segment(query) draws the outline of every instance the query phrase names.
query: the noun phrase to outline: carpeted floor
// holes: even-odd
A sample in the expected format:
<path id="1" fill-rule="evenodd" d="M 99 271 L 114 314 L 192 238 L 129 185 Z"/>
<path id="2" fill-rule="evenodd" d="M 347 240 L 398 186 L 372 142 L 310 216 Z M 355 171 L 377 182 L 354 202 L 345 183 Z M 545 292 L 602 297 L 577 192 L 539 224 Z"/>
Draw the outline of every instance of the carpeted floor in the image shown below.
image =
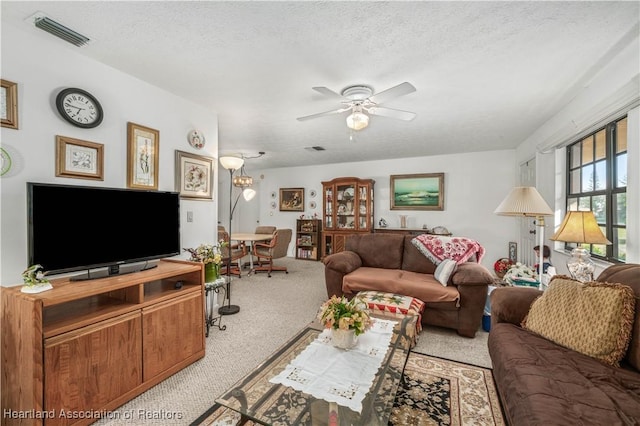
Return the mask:
<path id="1" fill-rule="evenodd" d="M 489 426 L 505 424 L 501 411 L 498 397 L 490 369 L 447 360 L 414 352 L 410 354 L 405 370 L 404 380 L 397 393 L 388 424 L 392 426 L 463 425 Z M 239 424 L 240 414 L 214 403 L 210 409 L 192 423 L 192 426 L 229 426 Z M 291 398 L 282 398 L 277 400 L 278 424 L 284 426 L 302 426 L 311 425 L 311 414 L 300 416 L 290 423 L 284 422 L 282 414 L 291 402 Z M 302 405 L 300 399 L 296 398 L 296 405 Z M 244 425 L 255 425 L 250 420 Z M 306 422 L 300 422 L 301 417 Z"/>
<path id="2" fill-rule="evenodd" d="M 238 314 L 223 317 L 222 324 L 226 326 L 225 332 L 213 327 L 206 341 L 206 356 L 182 370 L 110 413 L 96 424 L 113 426 L 128 425 L 188 425 L 211 407 L 215 399 L 253 369 L 295 334 L 314 319 L 320 306 L 327 298 L 324 282 L 324 265 L 320 262 L 284 258 L 277 260 L 278 264 L 287 266 L 290 273 L 274 272 L 270 279 L 264 274 L 244 276 L 240 279 L 235 278 L 232 284 L 231 303 L 241 306 Z M 487 333 L 480 329 L 474 339 L 459 336 L 452 330 L 433 327 L 424 327 L 414 351 L 422 353 L 485 367 L 491 367 L 487 349 Z"/>

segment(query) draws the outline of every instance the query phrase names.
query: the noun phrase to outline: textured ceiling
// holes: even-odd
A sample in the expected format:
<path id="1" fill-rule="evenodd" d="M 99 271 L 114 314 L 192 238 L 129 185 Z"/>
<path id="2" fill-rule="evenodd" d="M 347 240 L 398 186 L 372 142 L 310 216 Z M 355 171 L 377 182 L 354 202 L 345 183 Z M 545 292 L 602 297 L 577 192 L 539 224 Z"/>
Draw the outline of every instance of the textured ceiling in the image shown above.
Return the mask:
<path id="1" fill-rule="evenodd" d="M 629 31 L 638 31 L 640 2 L 260 2 L 151 2 L 19 2 L 1 1 L 2 20 L 26 26 L 25 18 L 38 11 L 95 40 L 79 52 L 214 110 L 219 114 L 219 153 L 242 153 L 250 156 L 264 150 L 267 154 L 252 162 L 252 168 L 284 167 L 515 148 L 570 100 L 599 71 L 596 65 L 615 52 Z M 373 115 L 367 128 L 352 135 L 344 122 L 347 113 L 298 122 L 295 118 L 338 108 L 340 103 L 311 89 L 321 85 L 337 92 L 352 84 L 367 84 L 377 93 L 406 81 L 412 83 L 418 91 L 384 103 L 387 107 L 415 112 L 417 118 L 408 122 Z M 327 151 L 313 152 L 304 149 L 311 146 L 323 146 Z M 43 37 L 52 37 L 34 28 Z"/>

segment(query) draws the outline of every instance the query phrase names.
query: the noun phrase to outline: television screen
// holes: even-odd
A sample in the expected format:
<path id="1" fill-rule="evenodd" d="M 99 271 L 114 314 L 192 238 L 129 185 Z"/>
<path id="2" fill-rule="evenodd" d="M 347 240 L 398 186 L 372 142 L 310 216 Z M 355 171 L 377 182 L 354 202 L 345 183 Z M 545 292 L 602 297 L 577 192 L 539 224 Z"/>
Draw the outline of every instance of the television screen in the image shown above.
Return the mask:
<path id="1" fill-rule="evenodd" d="M 28 265 L 40 264 L 48 274 L 62 273 L 110 266 L 110 274 L 118 273 L 118 265 L 172 256 L 180 253 L 180 232 L 179 193 L 169 192 L 33 183 L 27 183 L 28 219 Z"/>

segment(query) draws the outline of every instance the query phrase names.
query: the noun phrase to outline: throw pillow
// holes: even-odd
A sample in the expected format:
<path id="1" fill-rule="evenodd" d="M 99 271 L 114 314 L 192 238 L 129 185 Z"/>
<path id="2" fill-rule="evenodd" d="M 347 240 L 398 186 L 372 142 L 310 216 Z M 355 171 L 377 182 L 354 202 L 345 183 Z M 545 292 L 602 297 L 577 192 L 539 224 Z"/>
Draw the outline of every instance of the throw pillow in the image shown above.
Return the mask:
<path id="1" fill-rule="evenodd" d="M 612 366 L 618 366 L 626 351 L 629 343 L 635 314 L 635 297 L 632 289 L 628 285 L 597 282 L 582 283 L 562 276 L 553 279 L 544 293 L 532 303 L 528 314 L 522 323 L 523 327 L 558 344 L 597 359 Z"/>
<path id="2" fill-rule="evenodd" d="M 444 259 L 437 267 L 434 273 L 434 278 L 444 286 L 447 286 L 450 277 L 455 270 L 457 265 L 456 261 L 449 259 Z"/>

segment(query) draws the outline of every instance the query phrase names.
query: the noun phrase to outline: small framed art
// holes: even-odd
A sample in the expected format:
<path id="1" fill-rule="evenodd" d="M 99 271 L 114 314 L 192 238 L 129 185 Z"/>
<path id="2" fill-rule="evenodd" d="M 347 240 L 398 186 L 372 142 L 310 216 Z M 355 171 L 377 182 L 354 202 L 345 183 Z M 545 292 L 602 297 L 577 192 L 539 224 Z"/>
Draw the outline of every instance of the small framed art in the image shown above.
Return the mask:
<path id="1" fill-rule="evenodd" d="M 57 135 L 56 138 L 56 177 L 62 177 L 97 180 L 104 180 L 104 162 L 103 144 L 66 137 Z"/>
<path id="2" fill-rule="evenodd" d="M 304 211 L 304 188 L 281 188 L 279 191 L 280 211 Z"/>
<path id="3" fill-rule="evenodd" d="M 214 158 L 204 156 L 177 150 L 175 152 L 175 179 L 176 189 L 180 194 L 180 198 L 200 200 L 213 200 L 213 192 Z"/>
<path id="4" fill-rule="evenodd" d="M 0 79 L 1 84 L 0 85 L 0 112 L 1 126 L 14 129 L 18 129 L 18 96 L 17 83 L 2 79 Z"/>
<path id="5" fill-rule="evenodd" d="M 515 242 L 509 242 L 508 244 L 508 248 L 509 260 L 513 262 L 513 263 L 517 262 L 517 243 Z"/>
<path id="6" fill-rule="evenodd" d="M 444 210 L 444 173 L 432 173 L 430 174 L 422 174 L 390 175 L 390 181 L 391 195 L 390 193 L 391 210 Z"/>
<path id="7" fill-rule="evenodd" d="M 147 189 L 158 189 L 159 142 L 159 132 L 160 131 L 129 122 L 127 124 L 128 145 L 127 166 L 127 185 L 130 188 Z"/>

